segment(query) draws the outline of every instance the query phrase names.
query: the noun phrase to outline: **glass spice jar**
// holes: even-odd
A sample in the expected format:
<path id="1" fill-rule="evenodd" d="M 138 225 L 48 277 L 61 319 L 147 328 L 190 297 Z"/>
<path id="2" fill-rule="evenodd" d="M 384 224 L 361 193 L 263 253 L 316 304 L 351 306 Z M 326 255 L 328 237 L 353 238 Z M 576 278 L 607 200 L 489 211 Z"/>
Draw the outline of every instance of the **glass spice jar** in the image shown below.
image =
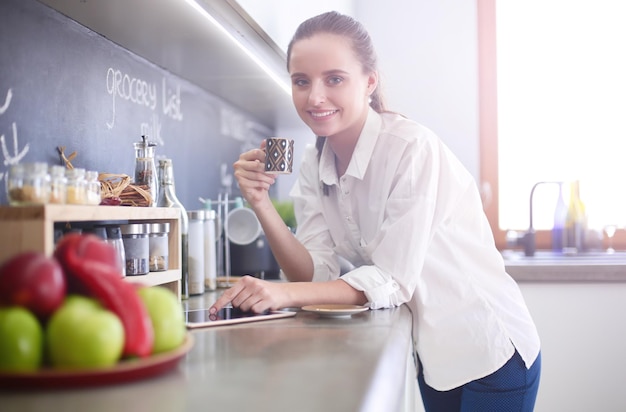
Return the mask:
<path id="1" fill-rule="evenodd" d="M 36 163 L 29 163 L 12 165 L 8 173 L 6 186 L 8 200 L 11 205 L 46 204 L 49 199 L 50 181 L 50 177 L 47 171 L 47 163 Z"/>
<path id="2" fill-rule="evenodd" d="M 149 244 L 149 269 L 151 272 L 166 271 L 169 267 L 169 241 L 168 237 L 169 229 L 169 223 L 154 223 L 150 225 Z"/>
<path id="3" fill-rule="evenodd" d="M 120 226 L 110 225 L 111 226 L 106 226 L 107 242 L 116 250 L 117 254 L 118 262 L 118 266 L 120 271 L 121 277 L 126 277 L 126 261 L 124 245 L 122 237 L 121 230 Z"/>
<path id="4" fill-rule="evenodd" d="M 86 177 L 86 204 L 91 205 L 99 205 L 101 201 L 101 185 L 98 179 L 99 173 L 91 170 L 86 172 L 85 179 Z"/>
<path id="5" fill-rule="evenodd" d="M 86 204 L 86 188 L 85 169 L 81 168 L 75 168 L 73 169 L 66 169 L 65 175 L 67 179 L 66 188 L 66 204 L 77 204 L 82 205 Z"/>
<path id="6" fill-rule="evenodd" d="M 53 165 L 49 167 L 50 181 L 50 188 L 49 203 L 58 204 L 62 204 L 66 203 L 67 193 L 67 179 L 65 176 L 65 167 L 58 165 Z"/>
<path id="7" fill-rule="evenodd" d="M 10 205 L 18 205 L 22 204 L 22 188 L 24 184 L 24 164 L 16 164 L 10 166 L 6 179 L 6 192 L 8 200 Z"/>
<path id="8" fill-rule="evenodd" d="M 126 265 L 125 272 L 127 276 L 144 275 L 149 272 L 149 224 L 127 224 L 121 226 L 122 239 L 124 245 Z"/>

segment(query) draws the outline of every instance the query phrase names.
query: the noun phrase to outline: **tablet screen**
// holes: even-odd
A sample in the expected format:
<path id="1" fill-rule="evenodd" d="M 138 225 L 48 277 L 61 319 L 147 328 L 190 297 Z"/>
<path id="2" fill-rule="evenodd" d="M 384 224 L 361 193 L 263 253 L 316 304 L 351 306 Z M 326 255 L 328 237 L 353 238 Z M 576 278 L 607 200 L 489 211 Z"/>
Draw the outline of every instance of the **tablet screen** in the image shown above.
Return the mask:
<path id="1" fill-rule="evenodd" d="M 238 308 L 232 307 L 226 307 L 221 309 L 215 314 L 210 314 L 209 309 L 189 310 L 185 311 L 185 317 L 186 323 L 188 328 L 214 326 L 225 324 L 230 324 L 289 317 L 295 316 L 296 313 L 292 311 L 266 311 L 262 313 L 256 313 L 248 311 L 244 311 Z"/>
<path id="2" fill-rule="evenodd" d="M 217 312 L 216 314 L 212 315 L 209 313 L 209 309 L 189 310 L 185 312 L 187 323 L 194 323 L 207 322 L 231 319 L 235 319 L 256 316 L 261 316 L 270 312 L 268 311 L 261 313 L 248 312 L 234 307 L 224 307 Z"/>

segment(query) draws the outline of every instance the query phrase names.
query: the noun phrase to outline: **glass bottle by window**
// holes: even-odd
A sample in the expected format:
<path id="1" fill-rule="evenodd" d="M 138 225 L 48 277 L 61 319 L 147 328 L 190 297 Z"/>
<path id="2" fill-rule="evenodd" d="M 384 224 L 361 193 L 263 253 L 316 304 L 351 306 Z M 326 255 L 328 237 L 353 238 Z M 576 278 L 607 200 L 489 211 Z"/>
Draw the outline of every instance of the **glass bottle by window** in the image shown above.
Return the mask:
<path id="1" fill-rule="evenodd" d="M 583 251 L 585 242 L 586 223 L 585 208 L 580 198 L 579 185 L 579 181 L 574 181 L 570 183 L 570 197 L 565 222 L 564 253 L 575 253 Z"/>
<path id="2" fill-rule="evenodd" d="M 563 192 L 562 183 L 559 183 L 559 191 L 554 213 L 554 222 L 552 230 L 552 248 L 554 252 L 559 253 L 563 253 L 564 239 L 564 231 L 567 215 L 568 209 L 565 203 L 563 196 Z"/>

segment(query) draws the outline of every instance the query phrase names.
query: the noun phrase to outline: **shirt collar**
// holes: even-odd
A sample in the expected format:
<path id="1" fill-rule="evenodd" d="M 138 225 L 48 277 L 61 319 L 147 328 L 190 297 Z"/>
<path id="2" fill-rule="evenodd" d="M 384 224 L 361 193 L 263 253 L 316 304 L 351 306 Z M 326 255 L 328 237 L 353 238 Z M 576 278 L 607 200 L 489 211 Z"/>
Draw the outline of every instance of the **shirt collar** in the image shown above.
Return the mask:
<path id="1" fill-rule="evenodd" d="M 370 107 L 366 121 L 359 137 L 351 159 L 345 174 L 352 176 L 358 179 L 363 179 L 373 153 L 382 125 L 382 117 Z M 325 144 L 320 157 L 319 174 L 321 182 L 327 185 L 332 185 L 337 184 L 338 180 L 335 163 L 335 157 L 329 145 Z"/>

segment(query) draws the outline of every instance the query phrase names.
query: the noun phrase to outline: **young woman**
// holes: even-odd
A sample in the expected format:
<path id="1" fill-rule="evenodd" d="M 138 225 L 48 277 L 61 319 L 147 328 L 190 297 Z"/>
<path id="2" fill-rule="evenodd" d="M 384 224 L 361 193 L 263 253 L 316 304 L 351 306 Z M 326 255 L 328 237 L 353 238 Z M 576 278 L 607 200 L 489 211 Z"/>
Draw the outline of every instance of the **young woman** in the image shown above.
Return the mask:
<path id="1" fill-rule="evenodd" d="M 540 376 L 540 344 L 537 332 L 516 282 L 508 275 L 492 237 L 473 178 L 432 131 L 399 115 L 386 111 L 381 98 L 375 53 L 369 35 L 358 21 L 331 11 L 307 20 L 299 26 L 287 50 L 288 68 L 292 81 L 293 101 L 300 117 L 317 137 L 316 147 L 308 147 L 292 192 L 298 225 L 295 237 L 272 206 L 268 191 L 275 177 L 264 173 L 264 147 L 243 153 L 233 166 L 242 194 L 258 216 L 277 261 L 290 282 L 278 283 L 246 277 L 224 293 L 210 310 L 215 311 L 229 302 L 242 309 L 256 311 L 325 303 L 360 304 L 376 310 L 407 304 L 414 316 L 414 341 L 419 364 L 418 381 L 426 411 L 532 411 Z M 341 261 L 350 262 L 352 269 L 342 274 Z"/>

